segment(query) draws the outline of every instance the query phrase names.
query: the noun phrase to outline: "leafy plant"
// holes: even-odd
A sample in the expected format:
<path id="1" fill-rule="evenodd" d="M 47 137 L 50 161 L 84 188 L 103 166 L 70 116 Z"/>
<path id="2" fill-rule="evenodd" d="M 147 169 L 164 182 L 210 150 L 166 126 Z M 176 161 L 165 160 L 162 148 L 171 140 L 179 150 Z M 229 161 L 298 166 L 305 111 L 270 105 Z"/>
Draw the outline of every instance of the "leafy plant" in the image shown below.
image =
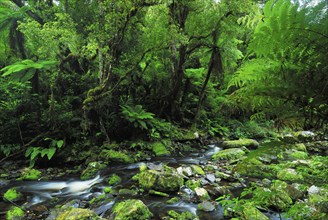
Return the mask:
<path id="1" fill-rule="evenodd" d="M 154 119 L 154 114 L 149 112 L 147 112 L 143 109 L 142 105 L 131 106 L 127 105 L 121 105 L 121 111 L 123 115 L 123 117 L 134 125 L 134 127 L 136 127 L 147 130 L 151 124 L 151 120 Z"/>
<path id="2" fill-rule="evenodd" d="M 42 157 L 47 156 L 48 160 L 52 160 L 51 159 L 54 155 L 56 153 L 57 149 L 59 149 L 63 146 L 64 142 L 63 140 L 55 140 L 50 138 L 46 138 L 43 140 L 48 141 L 46 140 L 51 140 L 51 141 L 48 148 L 34 147 L 28 147 L 25 153 L 25 157 L 29 157 L 30 161 L 30 167 L 33 167 L 36 161 L 38 156 Z"/>

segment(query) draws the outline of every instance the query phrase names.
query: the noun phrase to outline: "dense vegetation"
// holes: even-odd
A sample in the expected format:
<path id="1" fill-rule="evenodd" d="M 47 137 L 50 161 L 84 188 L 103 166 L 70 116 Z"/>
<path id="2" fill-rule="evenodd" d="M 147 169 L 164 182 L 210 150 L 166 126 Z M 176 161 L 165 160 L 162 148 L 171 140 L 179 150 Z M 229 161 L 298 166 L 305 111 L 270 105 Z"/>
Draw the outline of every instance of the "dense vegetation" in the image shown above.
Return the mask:
<path id="1" fill-rule="evenodd" d="M 327 6 L 325 1 L 302 3 L 279 0 L 262 1 L 167 0 L 156 1 L 150 0 L 115 1 L 109 0 L 62 0 L 58 1 L 46 0 L 2 0 L 0 4 L 0 65 L 1 69 L 0 86 L 0 154 L 7 157 L 13 153 L 34 157 L 38 154 L 51 158 L 61 146 L 83 149 L 124 140 L 155 140 L 177 136 L 181 128 L 190 128 L 212 136 L 247 136 L 249 132 L 266 134 L 259 126 L 273 126 L 279 129 L 287 127 L 309 129 L 327 129 L 328 109 L 327 61 L 328 31 Z"/>

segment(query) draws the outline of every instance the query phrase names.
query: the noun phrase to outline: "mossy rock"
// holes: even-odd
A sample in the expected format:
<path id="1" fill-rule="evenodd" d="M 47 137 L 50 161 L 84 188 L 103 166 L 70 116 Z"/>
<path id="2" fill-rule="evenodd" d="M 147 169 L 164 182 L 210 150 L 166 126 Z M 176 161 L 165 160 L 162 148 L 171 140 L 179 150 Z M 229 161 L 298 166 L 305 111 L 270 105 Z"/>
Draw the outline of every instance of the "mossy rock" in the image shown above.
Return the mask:
<path id="1" fill-rule="evenodd" d="M 200 187 L 201 186 L 201 182 L 200 179 L 195 180 L 193 179 L 191 180 L 186 181 L 185 185 L 189 188 L 193 190 L 196 188 Z"/>
<path id="2" fill-rule="evenodd" d="M 303 179 L 304 179 L 302 175 L 296 172 L 296 170 L 289 168 L 285 168 L 287 169 L 283 169 L 279 171 L 278 170 L 277 177 L 280 180 L 288 181 L 292 182 L 303 181 Z"/>
<path id="3" fill-rule="evenodd" d="M 183 184 L 184 182 L 183 177 L 179 175 L 176 173 L 165 172 L 161 172 L 153 170 L 147 170 L 140 173 L 138 178 L 140 187 L 144 189 L 152 189 L 164 192 L 171 192 L 178 191 Z"/>
<path id="4" fill-rule="evenodd" d="M 191 164 L 191 168 L 194 174 L 203 175 L 205 175 L 205 173 L 203 169 L 199 166 L 193 164 L 192 166 Z"/>
<path id="5" fill-rule="evenodd" d="M 156 142 L 151 144 L 151 148 L 153 152 L 155 155 L 156 156 L 168 156 L 170 155 L 170 151 L 167 150 L 167 148 L 163 142 Z"/>
<path id="6" fill-rule="evenodd" d="M 309 201 L 311 205 L 315 206 L 317 210 L 323 213 L 328 213 L 328 189 L 327 189 L 321 188 L 323 189 L 320 189 L 319 193 L 315 194 L 311 194 L 309 197 Z"/>
<path id="7" fill-rule="evenodd" d="M 91 219 L 96 220 L 101 219 L 100 217 L 95 214 L 92 210 L 79 208 L 69 208 L 69 209 L 60 213 L 56 218 L 56 220 L 78 220 L 76 219 L 83 220 L 89 220 Z"/>
<path id="8" fill-rule="evenodd" d="M 22 196 L 23 195 L 19 192 L 17 192 L 16 188 L 12 188 L 8 190 L 4 193 L 4 197 L 3 197 L 5 201 L 8 200 L 6 201 L 14 202 L 19 200 Z"/>
<path id="9" fill-rule="evenodd" d="M 255 207 L 249 204 L 247 204 L 242 207 L 242 218 L 246 220 L 268 220 L 270 219 L 266 216 Z"/>
<path id="10" fill-rule="evenodd" d="M 167 204 L 173 204 L 178 202 L 180 200 L 176 197 L 174 197 L 166 201 Z"/>
<path id="11" fill-rule="evenodd" d="M 131 196 L 135 196 L 138 195 L 138 191 L 134 189 L 127 189 L 123 188 L 125 189 L 120 189 L 119 191 L 119 195 Z"/>
<path id="12" fill-rule="evenodd" d="M 286 145 L 285 148 L 288 149 L 300 151 L 307 152 L 307 149 L 305 144 L 303 143 L 298 143 L 294 144 Z"/>
<path id="13" fill-rule="evenodd" d="M 203 201 L 211 199 L 210 198 L 210 197 L 207 191 L 206 190 L 206 189 L 198 187 L 199 188 L 195 188 L 194 190 L 196 194 L 199 199 L 199 200 Z"/>
<path id="14" fill-rule="evenodd" d="M 246 154 L 242 149 L 238 148 L 229 148 L 231 149 L 226 149 L 218 152 L 213 155 L 212 158 L 214 160 L 233 160 L 238 159 L 242 157 Z"/>
<path id="15" fill-rule="evenodd" d="M 151 191 L 150 189 L 149 194 L 163 197 L 169 197 L 169 194 L 163 192 L 152 190 Z"/>
<path id="16" fill-rule="evenodd" d="M 112 186 L 115 185 L 116 185 L 122 181 L 122 179 L 116 174 L 114 174 L 108 178 L 108 184 Z"/>
<path id="17" fill-rule="evenodd" d="M 106 168 L 106 165 L 101 163 L 102 162 L 90 162 L 85 170 L 83 170 L 81 176 L 80 175 L 81 180 L 86 180 L 94 178 L 99 171 Z"/>
<path id="18" fill-rule="evenodd" d="M 128 200 L 120 202 L 114 205 L 112 212 L 109 218 L 111 220 L 150 220 L 153 215 L 149 210 L 147 206 L 140 200 L 130 199 L 132 200 Z"/>
<path id="19" fill-rule="evenodd" d="M 31 168 L 24 168 L 21 173 L 21 177 L 20 177 L 16 180 L 35 180 L 39 179 L 42 175 L 42 172 L 38 170 Z"/>
<path id="20" fill-rule="evenodd" d="M 308 157 L 308 153 L 303 151 L 293 150 L 294 149 L 290 150 L 286 150 L 278 154 L 277 157 L 281 160 L 292 160 L 303 159 L 307 159 Z"/>
<path id="21" fill-rule="evenodd" d="M 168 219 L 172 220 L 170 219 L 179 220 L 199 220 L 199 218 L 190 212 L 188 211 L 179 213 L 173 210 L 169 210 L 171 211 L 168 211 L 168 214 L 170 218 Z"/>
<path id="22" fill-rule="evenodd" d="M 112 150 L 103 150 L 100 155 L 100 157 L 108 161 L 109 162 L 114 162 L 131 163 L 135 161 L 127 154 L 123 152 Z"/>
<path id="23" fill-rule="evenodd" d="M 314 133 L 310 131 L 299 131 L 294 133 L 294 137 L 300 142 L 307 142 L 314 141 L 316 137 L 315 133 Z"/>
<path id="24" fill-rule="evenodd" d="M 6 215 L 6 219 L 9 220 L 20 220 L 24 218 L 25 214 L 25 213 L 21 208 L 14 206 L 13 206 L 7 211 Z"/>
<path id="25" fill-rule="evenodd" d="M 256 140 L 252 139 L 240 139 L 238 140 L 224 141 L 222 144 L 223 148 L 239 148 L 244 146 L 245 147 L 249 149 L 255 149 L 259 147 L 259 143 Z"/>
<path id="26" fill-rule="evenodd" d="M 276 190 L 269 198 L 269 202 L 270 206 L 274 207 L 279 210 L 288 210 L 286 209 L 292 205 L 292 203 L 293 203 L 291 198 L 286 191 L 282 190 Z"/>

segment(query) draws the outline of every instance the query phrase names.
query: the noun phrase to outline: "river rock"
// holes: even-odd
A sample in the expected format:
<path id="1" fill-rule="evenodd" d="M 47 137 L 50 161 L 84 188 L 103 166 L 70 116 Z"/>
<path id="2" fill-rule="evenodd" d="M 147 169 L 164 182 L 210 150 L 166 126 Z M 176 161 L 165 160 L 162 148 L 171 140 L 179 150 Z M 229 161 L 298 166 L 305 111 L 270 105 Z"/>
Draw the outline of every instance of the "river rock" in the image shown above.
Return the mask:
<path id="1" fill-rule="evenodd" d="M 296 170 L 291 168 L 286 168 L 288 169 L 283 169 L 279 171 L 278 170 L 277 177 L 277 178 L 281 180 L 293 182 L 298 181 L 302 181 L 304 179 L 302 175 L 296 172 Z"/>
<path id="2" fill-rule="evenodd" d="M 213 174 L 207 174 L 206 177 L 206 179 L 210 181 L 212 183 L 214 183 L 216 179 L 215 175 Z"/>
<path id="3" fill-rule="evenodd" d="M 153 170 L 145 170 L 147 171 L 140 172 L 138 179 L 140 187 L 144 189 L 152 189 L 164 192 L 174 192 L 179 190 L 182 185 L 183 185 L 184 181 L 183 177 L 176 172 L 172 171 L 165 171 L 161 172 Z"/>
<path id="4" fill-rule="evenodd" d="M 203 169 L 199 166 L 193 164 L 192 166 L 191 164 L 191 168 L 194 174 L 203 175 L 205 175 L 205 173 Z"/>
<path id="5" fill-rule="evenodd" d="M 206 201 L 201 202 L 203 203 L 199 203 L 197 207 L 198 207 L 198 210 L 207 212 L 211 212 L 215 210 L 215 207 L 212 202 Z"/>
<path id="6" fill-rule="evenodd" d="M 234 178 L 230 175 L 219 171 L 216 171 L 214 175 L 216 176 L 214 177 L 223 178 L 221 179 L 232 181 L 233 179 Z"/>
<path id="7" fill-rule="evenodd" d="M 11 206 L 7 212 L 6 214 L 7 218 L 5 219 L 12 220 L 23 220 L 25 215 L 24 211 L 20 208 L 16 206 Z"/>
<path id="8" fill-rule="evenodd" d="M 277 138 L 279 139 L 279 140 L 287 144 L 292 144 L 297 142 L 297 140 L 294 135 L 293 135 L 289 133 L 287 134 L 285 134 Z"/>
<path id="9" fill-rule="evenodd" d="M 313 142 L 310 142 L 305 144 L 308 150 L 308 151 L 312 152 L 319 153 L 322 155 L 323 155 L 327 156 L 328 154 L 328 141 L 317 141 Z"/>
<path id="10" fill-rule="evenodd" d="M 214 187 L 208 188 L 208 193 L 214 197 L 219 197 L 225 195 L 231 194 L 231 192 L 227 186 L 216 186 L 218 187 Z"/>
<path id="11" fill-rule="evenodd" d="M 163 143 L 167 143 L 169 142 L 165 141 L 162 142 L 159 141 L 151 144 L 151 148 L 153 152 L 155 155 L 156 156 L 168 156 L 170 155 L 170 151 L 167 150 L 166 144 Z"/>
<path id="12" fill-rule="evenodd" d="M 58 215 L 56 218 L 56 220 L 77 220 L 75 219 L 84 220 L 95 219 L 95 220 L 99 219 L 99 220 L 103 218 L 101 218 L 95 214 L 92 210 L 79 208 L 72 208 L 72 207 L 58 214 Z"/>
<path id="13" fill-rule="evenodd" d="M 313 185 L 307 190 L 309 195 L 315 194 L 319 194 L 320 190 L 320 188 L 314 185 Z"/>
<path id="14" fill-rule="evenodd" d="M 270 219 L 266 216 L 255 207 L 249 204 L 245 204 L 247 205 L 244 205 L 242 211 L 242 215 L 243 219 L 252 220 L 268 220 Z"/>
<path id="15" fill-rule="evenodd" d="M 133 199 L 129 200 L 126 200 L 118 203 L 113 206 L 112 212 L 109 218 L 111 220 L 149 220 L 154 215 L 149 211 L 148 207 L 140 200 Z"/>
<path id="16" fill-rule="evenodd" d="M 193 174 L 191 167 L 178 167 L 177 170 L 178 174 L 187 176 L 188 177 L 192 176 Z"/>
<path id="17" fill-rule="evenodd" d="M 195 188 L 194 190 L 199 199 L 202 201 L 210 199 L 208 192 L 207 193 L 206 189 L 202 188 Z"/>
<path id="18" fill-rule="evenodd" d="M 309 203 L 316 208 L 319 212 L 324 213 L 328 213 L 328 189 L 322 188 L 321 188 L 318 193 L 313 193 L 309 195 Z"/>
<path id="19" fill-rule="evenodd" d="M 113 162 L 131 163 L 134 161 L 128 154 L 121 151 L 109 150 L 103 150 L 100 154 L 100 158 L 106 160 L 104 161 Z"/>
<path id="20" fill-rule="evenodd" d="M 259 147 L 259 143 L 255 140 L 251 139 L 238 139 L 240 140 L 224 141 L 222 144 L 223 148 L 227 149 L 228 148 L 239 148 L 244 146 L 245 147 L 249 149 L 255 149 Z"/>
<path id="21" fill-rule="evenodd" d="M 316 137 L 315 133 L 314 133 L 311 131 L 297 131 L 299 132 L 295 132 L 294 135 L 299 142 L 309 142 L 314 141 Z"/>
<path id="22" fill-rule="evenodd" d="M 213 155 L 212 158 L 214 160 L 231 160 L 238 159 L 244 156 L 245 154 L 245 153 L 242 149 L 238 148 L 229 148 L 231 149 L 226 149 L 218 152 Z"/>
<path id="23" fill-rule="evenodd" d="M 196 188 L 200 187 L 201 185 L 201 180 L 199 179 L 196 180 L 192 179 L 187 181 L 186 181 L 185 185 L 189 188 L 193 190 Z"/>

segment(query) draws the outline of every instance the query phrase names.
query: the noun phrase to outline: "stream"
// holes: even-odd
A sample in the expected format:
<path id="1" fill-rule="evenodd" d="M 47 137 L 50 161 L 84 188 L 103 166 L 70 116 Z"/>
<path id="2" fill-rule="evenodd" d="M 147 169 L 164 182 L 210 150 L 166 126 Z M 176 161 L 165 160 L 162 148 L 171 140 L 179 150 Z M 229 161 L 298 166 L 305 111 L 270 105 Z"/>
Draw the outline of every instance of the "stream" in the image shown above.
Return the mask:
<path id="1" fill-rule="evenodd" d="M 51 220 L 56 218 L 50 212 L 51 208 L 57 205 L 62 205 L 68 202 L 75 207 L 87 207 L 90 200 L 100 195 L 104 194 L 104 188 L 108 187 L 107 180 L 112 174 L 116 174 L 120 176 L 122 180 L 119 185 L 112 187 L 117 192 L 121 189 L 137 188 L 136 184 L 130 178 L 138 173 L 140 166 L 146 164 L 149 169 L 161 169 L 164 164 L 176 168 L 181 166 L 194 164 L 199 165 L 203 165 L 207 164 L 213 154 L 221 150 L 220 145 L 209 145 L 207 151 L 192 153 L 188 153 L 184 156 L 158 157 L 147 161 L 124 165 L 120 164 L 111 165 L 108 169 L 103 171 L 93 179 L 85 181 L 81 181 L 77 176 L 66 176 L 65 179 L 45 181 L 14 181 L 0 186 L 1 193 L 12 187 L 16 187 L 18 191 L 22 193 L 24 197 L 24 202 L 17 205 L 22 205 L 29 210 L 36 210 L 39 214 L 26 219 L 44 219 Z M 215 210 L 210 212 L 199 211 L 196 203 L 181 198 L 194 192 L 185 186 L 177 193 L 171 193 L 170 198 L 175 197 L 179 198 L 179 202 L 172 204 L 166 204 L 168 198 L 140 193 L 133 195 L 114 193 L 112 199 L 107 202 L 103 202 L 97 207 L 92 209 L 94 212 L 104 218 L 108 217 L 111 209 L 116 202 L 133 198 L 139 199 L 143 201 L 154 215 L 153 219 L 162 219 L 169 210 L 182 211 L 189 211 L 198 216 L 200 220 L 225 219 L 223 215 L 223 208 L 218 204 L 216 204 Z M 280 219 L 277 212 L 264 213 L 272 220 L 276 220 Z M 0 210 L 6 210 L 11 205 L 0 200 Z M 241 192 L 242 188 L 236 188 L 231 192 L 237 195 Z M 0 215 L 0 219 L 5 216 Z"/>

